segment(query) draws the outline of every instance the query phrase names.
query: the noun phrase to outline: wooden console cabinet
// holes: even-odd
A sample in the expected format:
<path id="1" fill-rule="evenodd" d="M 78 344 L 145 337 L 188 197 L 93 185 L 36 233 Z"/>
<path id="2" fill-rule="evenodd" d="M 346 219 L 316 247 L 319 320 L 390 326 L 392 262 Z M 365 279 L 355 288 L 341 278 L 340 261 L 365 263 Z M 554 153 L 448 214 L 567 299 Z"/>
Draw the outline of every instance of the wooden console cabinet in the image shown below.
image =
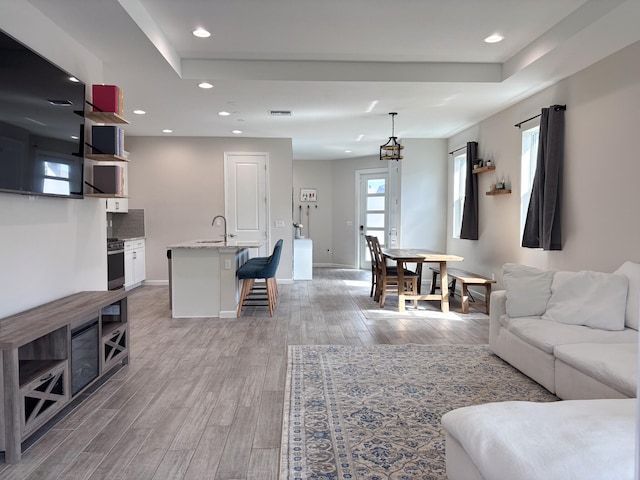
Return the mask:
<path id="1" fill-rule="evenodd" d="M 5 463 L 12 464 L 19 462 L 21 457 L 21 443 L 53 417 L 75 397 L 98 380 L 116 365 L 128 363 L 129 349 L 129 333 L 127 292 L 122 290 L 103 292 L 81 292 L 34 308 L 0 320 L 0 451 L 5 451 Z M 72 353 L 72 333 L 88 324 L 95 339 L 95 372 L 85 379 L 80 375 L 81 386 L 74 385 L 72 377 L 74 357 Z M 91 359 L 92 353 L 84 349 L 81 356 Z M 76 363 L 87 362 L 85 358 L 75 358 Z"/>

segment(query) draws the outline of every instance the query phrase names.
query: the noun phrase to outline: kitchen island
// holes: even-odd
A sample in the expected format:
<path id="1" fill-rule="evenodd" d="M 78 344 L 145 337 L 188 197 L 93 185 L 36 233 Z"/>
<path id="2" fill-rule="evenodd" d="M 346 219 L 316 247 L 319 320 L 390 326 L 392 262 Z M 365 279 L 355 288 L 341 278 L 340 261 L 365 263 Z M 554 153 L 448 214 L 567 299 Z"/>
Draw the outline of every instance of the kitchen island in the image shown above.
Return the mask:
<path id="1" fill-rule="evenodd" d="M 237 269 L 250 258 L 250 248 L 258 249 L 264 245 L 266 241 L 210 240 L 194 240 L 166 247 L 171 253 L 170 283 L 172 318 L 210 317 L 229 318 L 236 318 L 241 284 L 236 275 Z"/>

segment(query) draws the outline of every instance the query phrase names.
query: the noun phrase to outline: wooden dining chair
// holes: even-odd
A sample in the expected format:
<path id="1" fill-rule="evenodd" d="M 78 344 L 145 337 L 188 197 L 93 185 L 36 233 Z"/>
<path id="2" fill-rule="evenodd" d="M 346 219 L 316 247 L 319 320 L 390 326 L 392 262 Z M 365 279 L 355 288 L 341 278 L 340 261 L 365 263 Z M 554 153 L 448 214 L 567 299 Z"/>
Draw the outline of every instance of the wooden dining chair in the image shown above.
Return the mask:
<path id="1" fill-rule="evenodd" d="M 372 242 L 373 237 L 369 235 L 365 235 L 366 240 L 370 255 L 371 263 L 371 284 L 370 297 L 373 297 L 375 292 L 377 291 L 377 278 L 378 266 L 377 266 L 374 252 Z"/>
<path id="2" fill-rule="evenodd" d="M 380 301 L 380 307 L 383 308 L 385 304 L 387 294 L 397 295 L 399 279 L 397 266 L 392 266 L 388 265 L 377 237 L 372 236 L 372 244 L 374 253 L 378 267 L 377 276 L 377 285 L 375 299 Z M 406 294 L 417 295 L 418 289 L 418 277 L 415 272 L 403 268 L 403 283 L 402 287 Z M 417 299 L 414 299 L 414 308 L 417 308 Z"/>

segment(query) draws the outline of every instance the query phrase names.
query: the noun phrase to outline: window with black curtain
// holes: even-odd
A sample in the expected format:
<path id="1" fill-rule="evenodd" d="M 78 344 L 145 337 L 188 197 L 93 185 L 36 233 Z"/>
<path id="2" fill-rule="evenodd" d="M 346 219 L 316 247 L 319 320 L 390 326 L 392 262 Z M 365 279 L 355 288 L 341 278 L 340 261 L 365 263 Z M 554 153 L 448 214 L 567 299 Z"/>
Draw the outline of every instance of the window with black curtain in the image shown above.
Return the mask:
<path id="1" fill-rule="evenodd" d="M 477 175 L 473 175 L 472 171 L 473 167 L 473 160 L 477 158 L 478 146 L 478 142 L 467 142 L 466 174 L 465 199 L 462 220 L 462 225 L 459 238 L 463 239 L 478 240 L 478 182 Z"/>
<path id="2" fill-rule="evenodd" d="M 562 178 L 564 154 L 564 111 L 567 107 L 560 105 L 555 105 L 548 108 L 542 108 L 536 169 L 522 240 L 522 246 L 530 248 L 541 248 L 545 250 L 562 250 L 561 225 L 561 208 Z"/>

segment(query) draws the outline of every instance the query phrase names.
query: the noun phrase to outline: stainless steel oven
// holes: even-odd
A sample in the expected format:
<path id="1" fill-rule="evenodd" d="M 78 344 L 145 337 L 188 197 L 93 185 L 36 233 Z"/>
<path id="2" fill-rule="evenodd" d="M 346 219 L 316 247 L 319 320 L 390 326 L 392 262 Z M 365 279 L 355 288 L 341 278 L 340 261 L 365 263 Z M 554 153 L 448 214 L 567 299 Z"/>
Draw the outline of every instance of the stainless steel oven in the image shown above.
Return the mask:
<path id="1" fill-rule="evenodd" d="M 116 239 L 110 238 L 107 241 L 108 280 L 108 290 L 117 290 L 123 288 L 125 282 L 124 263 L 124 241 Z"/>

